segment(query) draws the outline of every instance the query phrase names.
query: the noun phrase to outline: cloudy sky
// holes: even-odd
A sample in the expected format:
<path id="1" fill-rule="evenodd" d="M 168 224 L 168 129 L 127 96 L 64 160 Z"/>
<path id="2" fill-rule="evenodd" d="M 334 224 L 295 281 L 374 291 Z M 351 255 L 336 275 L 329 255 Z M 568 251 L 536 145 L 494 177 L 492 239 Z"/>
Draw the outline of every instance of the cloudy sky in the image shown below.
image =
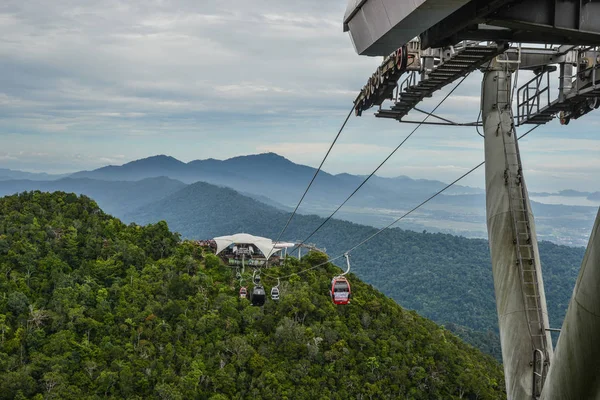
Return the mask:
<path id="1" fill-rule="evenodd" d="M 273 151 L 302 164 L 317 166 L 360 89 L 380 60 L 356 55 L 341 22 L 346 6 L 346 0 L 305 0 L 299 3 L 277 0 L 144 0 L 83 2 L 79 0 L 3 0 L 0 5 L 0 167 L 32 171 L 67 172 L 126 162 L 157 154 L 169 154 L 183 161 L 207 158 L 225 159 L 233 156 Z M 529 187 L 535 191 L 565 189 L 600 190 L 600 154 L 599 116 L 591 115 L 562 127 L 555 121 L 536 130 L 521 144 Z M 404 175 L 450 181 L 483 160 L 482 140 L 472 128 L 421 128 L 380 172 L 385 176 Z M 325 166 L 326 172 L 368 174 L 415 126 L 367 116 L 352 118 Z M 481 73 L 473 73 L 439 112 L 459 121 L 474 121 L 478 113 Z M 468 178 L 467 184 L 483 187 L 483 173 Z M 443 97 L 442 92 L 422 106 L 429 110 Z"/>

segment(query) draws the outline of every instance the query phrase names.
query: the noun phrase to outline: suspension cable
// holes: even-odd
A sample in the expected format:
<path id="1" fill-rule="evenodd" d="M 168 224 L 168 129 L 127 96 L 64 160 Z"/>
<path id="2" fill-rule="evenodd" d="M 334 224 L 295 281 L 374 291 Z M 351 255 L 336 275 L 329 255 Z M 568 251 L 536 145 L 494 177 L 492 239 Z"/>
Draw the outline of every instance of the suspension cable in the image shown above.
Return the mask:
<path id="1" fill-rule="evenodd" d="M 539 127 L 541 125 L 536 125 L 530 129 L 525 133 L 518 137 L 517 140 L 519 140 L 526 136 L 531 132 Z"/>
<path id="2" fill-rule="evenodd" d="M 280 277 L 276 277 L 263 273 L 267 277 L 280 280 L 289 278 L 295 275 L 299 275 L 327 264 L 342 258 L 346 254 L 351 252 L 360 247 L 369 241 L 394 225 L 418 209 L 423 206 L 463 179 L 485 164 L 485 161 L 483 161 L 443 188 L 401 216 L 385 227 L 380 229 L 376 232 L 354 246 L 344 252 L 340 255 L 318 264 L 312 267 Z M 536 125 L 517 138 L 518 141 L 539 127 L 541 125 Z"/>
<path id="3" fill-rule="evenodd" d="M 483 165 L 486 162 L 482 162 L 463 175 L 428 198 L 383 228 L 380 229 L 376 232 L 338 256 L 309 268 L 281 277 L 275 277 L 262 273 L 264 275 L 274 279 L 284 279 L 312 270 L 341 258 L 344 257 L 344 254 L 349 253 L 361 246 L 391 227 L 395 224 L 421 207 L 467 176 Z"/>
<path id="4" fill-rule="evenodd" d="M 315 234 L 350 200 L 375 174 L 403 145 L 426 121 L 447 99 L 462 83 L 470 74 L 466 74 L 453 88 L 435 107 L 431 112 L 427 113 L 425 117 L 405 138 L 363 181 L 329 216 L 307 237 L 293 248 L 292 252 L 307 241 Z"/>
<path id="5" fill-rule="evenodd" d="M 322 167 L 329 155 L 332 149 L 346 125 L 348 121 L 354 110 L 354 103 L 353 106 L 345 119 L 338 132 L 326 153 L 318 168 L 315 172 L 312 178 L 302 196 L 296 206 L 294 210 L 288 219 L 283 229 L 279 234 L 277 238 L 273 243 L 273 246 L 269 252 L 269 254 L 265 256 L 269 257 L 275 247 L 275 244 L 278 243 L 284 233 L 285 232 L 305 197 L 316 178 Z"/>

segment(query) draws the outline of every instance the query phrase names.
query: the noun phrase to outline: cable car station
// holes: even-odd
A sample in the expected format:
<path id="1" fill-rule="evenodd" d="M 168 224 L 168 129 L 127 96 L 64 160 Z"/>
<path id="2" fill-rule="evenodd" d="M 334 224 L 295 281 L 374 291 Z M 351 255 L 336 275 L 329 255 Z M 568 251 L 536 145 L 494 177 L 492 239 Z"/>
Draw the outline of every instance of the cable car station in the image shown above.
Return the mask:
<path id="1" fill-rule="evenodd" d="M 238 234 L 213 238 L 212 240 L 214 252 L 222 258 L 226 264 L 234 266 L 247 266 L 258 267 L 270 265 L 280 265 L 282 260 L 280 253 L 286 247 L 276 244 L 270 239 L 243 233 Z"/>

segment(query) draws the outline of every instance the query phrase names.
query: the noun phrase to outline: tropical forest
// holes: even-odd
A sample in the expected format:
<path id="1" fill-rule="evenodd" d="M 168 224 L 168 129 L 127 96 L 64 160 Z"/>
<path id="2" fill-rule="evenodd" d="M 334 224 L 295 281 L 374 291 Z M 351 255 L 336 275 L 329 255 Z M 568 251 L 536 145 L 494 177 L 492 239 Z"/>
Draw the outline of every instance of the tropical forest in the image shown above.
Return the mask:
<path id="1" fill-rule="evenodd" d="M 239 277 L 210 250 L 171 231 L 164 221 L 147 225 L 127 224 L 103 212 L 91 198 L 70 193 L 31 191 L 0 198 L 0 399 L 405 399 L 501 399 L 506 397 L 502 368 L 496 359 L 465 343 L 447 329 L 397 304 L 350 273 L 353 299 L 347 306 L 333 305 L 328 292 L 332 277 L 341 272 L 323 253 L 311 252 L 300 260 L 288 256 L 283 265 L 270 267 L 262 276 L 266 290 L 279 283 L 271 277 L 289 277 L 279 282 L 280 300 L 268 298 L 263 307 L 252 306 L 249 300 L 239 296 Z M 249 267 L 244 273 L 250 282 L 252 272 Z"/>

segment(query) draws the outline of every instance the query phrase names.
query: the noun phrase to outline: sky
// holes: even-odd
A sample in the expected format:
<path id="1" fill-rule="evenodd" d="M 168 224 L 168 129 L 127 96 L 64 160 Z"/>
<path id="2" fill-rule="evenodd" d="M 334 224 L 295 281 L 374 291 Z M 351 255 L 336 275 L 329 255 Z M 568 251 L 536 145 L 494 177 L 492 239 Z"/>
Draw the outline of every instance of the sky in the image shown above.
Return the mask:
<path id="1" fill-rule="evenodd" d="M 219 159 L 272 151 L 300 164 L 318 166 L 359 91 L 382 59 L 356 55 L 348 34 L 341 31 L 346 0 L 305 0 L 299 3 L 277 0 L 149 0 L 43 1 L 3 0 L 0 4 L 0 167 L 40 172 L 61 173 L 119 164 L 158 154 L 167 154 L 184 161 L 209 158 Z M 532 191 L 554 191 L 568 188 L 587 191 L 600 191 L 600 139 L 599 135 L 600 115 L 591 114 L 564 127 L 555 121 L 539 128 L 522 141 L 521 148 L 527 184 Z M 483 142 L 473 128 L 422 126 L 382 168 L 379 175 L 435 179 L 450 182 L 483 160 Z M 376 118 L 368 111 L 361 117 L 352 117 L 323 168 L 330 173 L 369 174 L 415 126 Z M 479 111 L 481 73 L 475 71 L 441 107 L 439 114 L 461 122 L 474 122 Z M 460 182 L 472 186 L 484 187 L 483 170 Z M 421 105 L 430 111 L 444 95 L 444 90 Z M 523 72 L 520 82 L 528 78 Z"/>

